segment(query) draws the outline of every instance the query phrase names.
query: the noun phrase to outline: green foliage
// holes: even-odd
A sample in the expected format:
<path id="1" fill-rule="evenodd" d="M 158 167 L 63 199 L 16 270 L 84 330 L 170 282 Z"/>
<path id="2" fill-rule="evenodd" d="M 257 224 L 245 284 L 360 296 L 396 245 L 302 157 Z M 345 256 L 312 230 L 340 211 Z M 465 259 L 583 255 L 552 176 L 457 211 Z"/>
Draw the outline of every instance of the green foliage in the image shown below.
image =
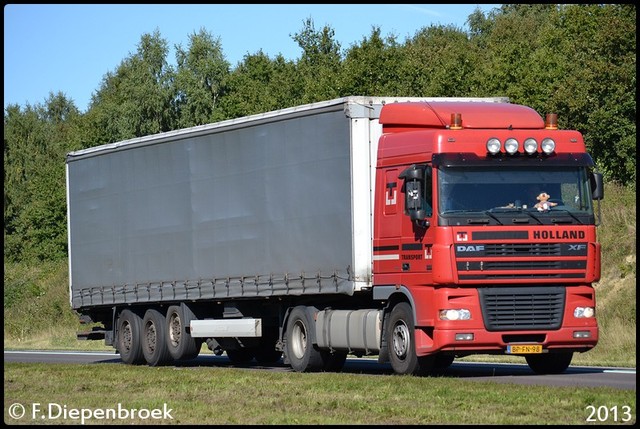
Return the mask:
<path id="1" fill-rule="evenodd" d="M 221 109 L 228 118 L 234 118 L 294 106 L 302 103 L 303 81 L 298 74 L 294 63 L 286 60 L 281 55 L 272 60 L 261 51 L 255 54 L 247 54 L 229 76 L 227 82 L 228 93 L 221 101 Z"/>
<path id="2" fill-rule="evenodd" d="M 602 223 L 599 229 L 599 241 L 602 247 L 602 264 L 606 274 L 612 278 L 623 278 L 630 275 L 636 276 L 636 263 L 635 259 L 636 253 L 636 190 L 613 183 L 608 183 L 605 187 L 605 198 L 602 202 Z"/>
<path id="3" fill-rule="evenodd" d="M 49 331 L 53 326 L 62 329 L 72 327 L 77 329 L 79 325 L 77 315 L 69 306 L 67 265 L 65 259 L 58 262 L 49 262 L 38 265 L 19 263 L 5 263 L 3 296 L 4 300 L 4 340 L 16 340 L 20 341 Z"/>
<path id="4" fill-rule="evenodd" d="M 178 113 L 177 126 L 182 128 L 214 122 L 223 118 L 217 111 L 217 107 L 220 100 L 225 94 L 225 82 L 229 74 L 229 64 L 224 58 L 220 38 L 215 38 L 202 28 L 199 33 L 190 35 L 188 50 L 184 50 L 179 45 L 176 49 L 177 69 L 175 80 L 176 101 Z"/>
<path id="5" fill-rule="evenodd" d="M 65 257 L 67 252 L 66 223 L 65 165 L 64 161 L 67 151 L 75 147 L 73 135 L 76 128 L 78 117 L 77 109 L 61 94 L 50 96 L 45 107 L 39 106 L 33 107 L 29 106 L 23 111 L 17 106 L 10 106 L 5 112 L 4 143 L 5 179 L 4 198 L 4 242 L 5 260 L 27 260 L 34 261 L 56 260 Z"/>
<path id="6" fill-rule="evenodd" d="M 319 31 L 315 30 L 313 20 L 310 18 L 305 21 L 303 29 L 292 37 L 302 49 L 302 55 L 297 64 L 297 73 L 301 76 L 303 83 L 303 92 L 301 102 L 306 103 L 331 99 L 341 96 L 341 88 L 336 85 L 336 78 L 339 74 L 342 67 L 341 45 L 334 40 L 335 32 L 331 27 L 325 26 Z"/>
<path id="7" fill-rule="evenodd" d="M 92 98 L 89 113 L 91 126 L 101 131 L 102 136 L 97 142 L 113 142 L 168 131 L 175 129 L 177 121 L 174 101 L 178 95 L 174 85 L 175 73 L 172 67 L 168 65 L 166 57 L 168 50 L 167 43 L 156 30 L 152 35 L 143 34 L 137 52 L 124 60 L 118 67 L 115 73 L 109 71 L 104 78 L 101 87 Z M 87 142 L 87 146 L 95 146 L 94 142 Z"/>
<path id="8" fill-rule="evenodd" d="M 398 96 L 402 95 L 409 96 L 411 92 L 401 87 L 401 77 L 403 77 L 401 70 L 404 58 L 394 37 L 390 36 L 385 41 L 381 36 L 381 31 L 379 27 L 374 27 L 369 37 L 365 37 L 360 43 L 351 47 L 347 50 L 343 64 L 343 69 L 340 75 L 340 86 L 341 96 L 355 95 L 369 95 L 373 96 L 394 95 Z"/>
<path id="9" fill-rule="evenodd" d="M 311 18 L 305 20 L 300 31 L 291 36 L 301 49 L 300 59 L 288 61 L 279 55 L 271 59 L 261 51 L 247 55 L 232 69 L 225 59 L 220 40 L 204 29 L 190 35 L 188 47 L 176 46 L 176 67 L 169 65 L 167 44 L 158 31 L 142 35 L 136 50 L 113 71 L 109 71 L 94 94 L 88 111 L 82 114 L 62 93 L 50 94 L 44 105 L 8 106 L 4 114 L 4 239 L 5 261 L 34 261 L 57 260 L 66 255 L 66 221 L 64 163 L 66 152 L 151 134 L 349 95 L 394 96 L 509 96 L 513 102 L 527 105 L 542 113 L 558 112 L 560 128 L 582 131 L 589 151 L 608 182 L 636 191 L 636 18 L 634 4 L 508 4 L 484 14 L 478 8 L 468 18 L 469 32 L 449 26 L 428 26 L 401 42 L 394 35 L 383 38 L 379 27 L 373 26 L 370 34 L 343 52 L 330 25 L 317 30 Z"/>

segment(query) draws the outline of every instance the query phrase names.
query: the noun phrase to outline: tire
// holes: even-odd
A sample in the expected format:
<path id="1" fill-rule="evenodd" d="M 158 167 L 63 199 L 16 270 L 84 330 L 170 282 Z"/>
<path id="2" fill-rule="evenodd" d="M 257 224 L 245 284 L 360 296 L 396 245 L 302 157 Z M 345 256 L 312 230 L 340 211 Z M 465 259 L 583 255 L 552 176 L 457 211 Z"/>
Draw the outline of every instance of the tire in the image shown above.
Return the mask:
<path id="1" fill-rule="evenodd" d="M 344 366 L 348 353 L 344 351 L 335 351 L 331 352 L 327 351 L 322 351 L 320 352 L 323 363 L 323 371 L 332 372 L 340 372 Z"/>
<path id="2" fill-rule="evenodd" d="M 389 350 L 389 360 L 395 373 L 401 375 L 424 375 L 429 373 L 433 368 L 435 360 L 435 355 L 420 357 L 416 356 L 415 340 L 415 336 L 414 332 L 415 328 L 411 306 L 405 302 L 400 302 L 391 311 L 387 325 L 386 333 Z"/>
<path id="3" fill-rule="evenodd" d="M 171 355 L 167 346 L 166 321 L 165 316 L 155 309 L 149 309 L 146 312 L 142 322 L 142 351 L 145 359 L 149 366 L 155 366 L 163 365 L 171 361 Z"/>
<path id="4" fill-rule="evenodd" d="M 175 360 L 187 360 L 192 359 L 198 356 L 202 344 L 201 339 L 195 339 L 187 332 L 187 328 L 189 321 L 185 314 L 183 307 L 178 305 L 168 307 L 166 318 L 166 341 L 168 350 L 171 356 Z"/>
<path id="5" fill-rule="evenodd" d="M 286 336 L 285 353 L 290 365 L 294 371 L 301 372 L 310 372 L 322 370 L 323 362 L 320 352 L 314 348 L 312 340 L 312 334 L 314 327 L 313 322 L 309 316 L 306 307 L 302 306 L 297 306 L 291 312 L 288 319 L 285 335 Z"/>
<path id="6" fill-rule="evenodd" d="M 526 355 L 525 358 L 527 363 L 531 370 L 538 374 L 559 374 L 564 372 L 569 366 L 573 356 L 573 352 L 562 352 L 560 353 L 553 353 L 534 355 Z"/>
<path id="7" fill-rule="evenodd" d="M 119 315 L 117 323 L 117 349 L 123 362 L 127 364 L 138 365 L 144 363 L 144 358 L 141 345 L 142 333 L 142 318 L 128 309 L 124 309 Z"/>

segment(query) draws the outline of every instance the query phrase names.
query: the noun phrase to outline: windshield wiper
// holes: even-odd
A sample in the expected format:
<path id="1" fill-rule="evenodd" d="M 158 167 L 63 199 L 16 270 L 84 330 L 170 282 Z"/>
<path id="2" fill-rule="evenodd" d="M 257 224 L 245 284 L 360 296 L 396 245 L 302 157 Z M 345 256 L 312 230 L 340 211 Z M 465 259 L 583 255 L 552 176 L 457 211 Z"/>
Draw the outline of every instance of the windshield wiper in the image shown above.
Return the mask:
<path id="1" fill-rule="evenodd" d="M 568 215 L 574 220 L 580 224 L 582 224 L 582 223 L 578 217 L 577 217 L 568 210 L 564 209 L 555 209 L 549 210 L 551 214 L 560 212 Z M 564 218 L 566 219 L 551 218 L 552 223 L 563 223 L 572 222 L 571 220 Z"/>
<path id="2" fill-rule="evenodd" d="M 523 213 L 530 217 L 536 221 L 539 223 L 537 224 L 542 224 L 542 221 L 536 216 L 531 212 L 528 209 L 518 208 L 518 213 Z"/>
<path id="3" fill-rule="evenodd" d="M 485 210 L 483 213 L 492 218 L 497 222 L 499 223 L 497 224 L 503 225 L 503 224 L 497 216 L 493 215 L 490 211 L 491 210 Z"/>
<path id="4" fill-rule="evenodd" d="M 442 215 L 457 215 L 473 213 L 474 214 L 487 216 L 495 220 L 498 224 L 502 225 L 503 223 L 495 216 L 486 210 L 476 210 L 464 209 L 462 210 L 448 210 L 442 213 Z M 485 218 L 468 218 L 467 221 L 468 224 L 485 224 L 491 222 Z"/>

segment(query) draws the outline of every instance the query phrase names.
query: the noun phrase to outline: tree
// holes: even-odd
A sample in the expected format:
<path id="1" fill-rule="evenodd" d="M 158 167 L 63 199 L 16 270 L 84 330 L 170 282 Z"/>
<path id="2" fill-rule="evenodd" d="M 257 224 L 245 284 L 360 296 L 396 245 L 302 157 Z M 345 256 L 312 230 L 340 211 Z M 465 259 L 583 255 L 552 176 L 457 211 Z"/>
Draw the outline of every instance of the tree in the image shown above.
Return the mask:
<path id="1" fill-rule="evenodd" d="M 563 7 L 561 11 L 556 48 L 564 54 L 564 63 L 566 72 L 553 101 L 558 110 L 566 112 L 566 126 L 580 130 L 584 135 L 588 149 L 607 178 L 625 185 L 635 186 L 636 178 L 636 22 L 635 5 L 626 4 L 594 5 L 571 5 Z"/>
<path id="2" fill-rule="evenodd" d="M 403 92 L 400 82 L 402 77 L 400 68 L 403 62 L 403 52 L 400 48 L 393 34 L 385 39 L 381 38 L 381 31 L 379 27 L 373 26 L 369 38 L 365 37 L 360 43 L 349 48 L 346 52 L 340 79 L 340 96 L 357 95 L 384 96 L 403 95 L 410 95 Z"/>
<path id="3" fill-rule="evenodd" d="M 203 28 L 199 33 L 194 33 L 189 36 L 189 45 L 186 51 L 180 46 L 176 47 L 177 70 L 175 84 L 177 94 L 178 128 L 204 124 L 222 119 L 221 114 L 216 111 L 221 98 L 225 95 L 225 82 L 228 78 L 230 64 L 225 60 L 222 50 L 220 39 L 214 37 Z"/>
<path id="4" fill-rule="evenodd" d="M 115 72 L 110 72 L 104 77 L 100 88 L 92 97 L 88 117 L 92 127 L 100 130 L 101 137 L 94 144 L 116 141 L 153 134 L 174 129 L 177 121 L 174 104 L 177 96 L 173 82 L 175 73 L 172 67 L 167 64 L 166 57 L 168 52 L 167 43 L 156 30 L 152 35 L 146 34 L 142 36 L 136 53 L 123 60 Z"/>
<path id="5" fill-rule="evenodd" d="M 470 78 L 474 69 L 477 65 L 478 59 L 470 48 L 466 34 L 461 30 L 452 26 L 437 25 L 428 27 L 418 31 L 412 38 L 407 40 L 402 50 L 402 67 L 399 78 L 402 93 L 414 96 L 443 97 L 469 96 L 472 92 L 472 82 Z"/>
<path id="6" fill-rule="evenodd" d="M 4 195 L 4 240 L 5 258 L 14 261 L 21 260 L 40 261 L 61 259 L 66 256 L 67 248 L 65 175 L 65 155 L 75 143 L 73 137 L 79 118 L 79 111 L 63 94 L 50 94 L 45 105 L 27 106 L 23 112 L 18 106 L 10 106 L 6 109 L 4 117 L 4 159 L 5 165 L 4 178 L 5 182 Z"/>
<path id="7" fill-rule="evenodd" d="M 302 103 L 303 84 L 301 79 L 296 72 L 296 68 L 293 62 L 285 60 L 283 56 L 279 54 L 273 61 L 260 50 L 257 54 L 247 54 L 230 75 L 227 82 L 228 92 L 222 101 L 221 105 L 227 117 L 232 118 L 290 107 Z"/>
<path id="8" fill-rule="evenodd" d="M 342 94 L 342 88 L 336 85 L 336 76 L 339 76 L 342 64 L 341 49 L 340 44 L 334 40 L 335 32 L 331 27 L 325 26 L 319 31 L 315 31 L 313 20 L 309 17 L 304 23 L 302 30 L 292 36 L 302 50 L 302 55 L 297 64 L 297 71 L 303 80 L 303 91 L 302 102 L 307 103 L 335 98 Z"/>

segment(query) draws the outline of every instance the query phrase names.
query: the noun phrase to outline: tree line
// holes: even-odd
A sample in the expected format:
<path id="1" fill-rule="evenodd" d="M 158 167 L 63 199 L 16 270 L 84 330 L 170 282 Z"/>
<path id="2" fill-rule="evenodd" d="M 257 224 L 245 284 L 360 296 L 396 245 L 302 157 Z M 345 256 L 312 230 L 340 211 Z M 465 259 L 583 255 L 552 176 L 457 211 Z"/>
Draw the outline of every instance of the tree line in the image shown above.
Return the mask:
<path id="1" fill-rule="evenodd" d="M 629 4 L 552 5 L 506 4 L 485 14 L 479 8 L 467 17 L 468 31 L 449 25 L 428 25 L 403 41 L 393 34 L 382 38 L 381 27 L 372 25 L 370 33 L 349 47 L 342 48 L 329 24 L 317 30 L 311 17 L 303 21 L 301 30 L 291 36 L 300 48 L 300 57 L 291 61 L 278 54 L 272 58 L 260 51 L 246 55 L 234 67 L 226 60 L 220 38 L 202 28 L 189 35 L 187 46 L 175 45 L 175 64 L 168 61 L 169 44 L 158 31 L 142 35 L 136 50 L 104 76 L 84 113 L 63 92 L 51 93 L 41 105 L 8 105 L 4 112 L 4 260 L 32 262 L 63 259 L 67 256 L 65 161 L 67 152 L 132 138 L 350 95 L 425 97 L 507 97 L 515 103 L 528 105 L 540 113 L 558 112 L 560 128 L 581 130 L 591 156 L 606 179 L 636 189 L 636 8 Z"/>

